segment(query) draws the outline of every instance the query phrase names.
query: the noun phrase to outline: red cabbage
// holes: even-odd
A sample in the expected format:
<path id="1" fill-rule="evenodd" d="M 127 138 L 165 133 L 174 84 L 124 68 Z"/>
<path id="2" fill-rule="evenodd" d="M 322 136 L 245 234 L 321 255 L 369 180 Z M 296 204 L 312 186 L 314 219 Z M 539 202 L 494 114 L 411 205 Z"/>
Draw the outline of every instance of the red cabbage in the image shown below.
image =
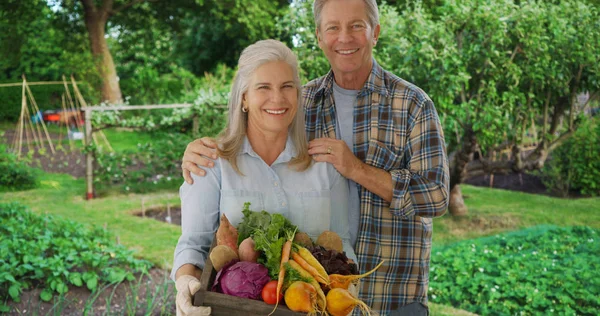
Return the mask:
<path id="1" fill-rule="evenodd" d="M 217 274 L 212 289 L 212 291 L 234 296 L 251 299 L 260 300 L 263 287 L 270 281 L 267 268 L 260 264 L 251 262 L 239 262 L 234 261 L 224 266 Z"/>

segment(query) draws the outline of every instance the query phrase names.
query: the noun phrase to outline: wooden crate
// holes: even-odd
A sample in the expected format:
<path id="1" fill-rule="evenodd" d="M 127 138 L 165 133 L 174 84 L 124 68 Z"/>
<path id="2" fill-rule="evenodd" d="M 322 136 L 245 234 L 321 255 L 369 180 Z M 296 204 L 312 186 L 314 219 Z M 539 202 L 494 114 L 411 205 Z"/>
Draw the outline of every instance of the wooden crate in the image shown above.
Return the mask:
<path id="1" fill-rule="evenodd" d="M 242 298 L 237 297 L 210 291 L 214 282 L 217 273 L 209 257 L 207 258 L 203 272 L 201 276 L 201 288 L 194 296 L 193 301 L 193 305 L 198 306 L 211 306 L 211 316 L 231 316 L 235 315 L 254 316 L 261 316 L 268 315 L 273 309 L 274 305 L 268 305 L 262 301 Z M 272 315 L 279 316 L 294 316 L 307 315 L 303 313 L 293 312 L 280 302 L 280 304 L 277 309 Z M 211 249 L 216 245 L 216 237 L 213 242 Z"/>

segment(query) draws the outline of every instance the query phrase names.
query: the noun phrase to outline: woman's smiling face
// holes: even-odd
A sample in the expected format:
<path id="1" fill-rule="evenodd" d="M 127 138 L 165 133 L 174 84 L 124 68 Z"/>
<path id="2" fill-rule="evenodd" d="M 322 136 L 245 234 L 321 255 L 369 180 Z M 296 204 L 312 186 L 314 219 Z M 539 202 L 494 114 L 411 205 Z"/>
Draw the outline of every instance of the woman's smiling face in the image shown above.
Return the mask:
<path id="1" fill-rule="evenodd" d="M 248 110 L 248 128 L 265 135 L 276 135 L 282 132 L 287 132 L 298 110 L 298 88 L 294 80 L 292 67 L 285 62 L 281 61 L 274 61 L 259 66 L 254 72 L 249 83 L 248 89 L 243 96 L 243 107 Z"/>

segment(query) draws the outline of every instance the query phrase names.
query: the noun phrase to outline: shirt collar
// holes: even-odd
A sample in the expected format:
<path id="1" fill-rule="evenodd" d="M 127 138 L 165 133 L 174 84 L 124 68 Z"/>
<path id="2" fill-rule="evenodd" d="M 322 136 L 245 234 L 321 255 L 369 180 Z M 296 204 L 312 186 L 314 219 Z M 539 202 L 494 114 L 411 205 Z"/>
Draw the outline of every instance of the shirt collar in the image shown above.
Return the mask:
<path id="1" fill-rule="evenodd" d="M 388 91 L 385 85 L 383 76 L 384 72 L 382 67 L 372 58 L 373 64 L 370 74 L 368 78 L 363 87 L 359 93 L 359 96 L 363 96 L 372 93 L 376 92 L 383 96 L 388 96 Z M 332 68 L 324 78 L 316 92 L 317 94 L 321 93 L 327 96 L 332 93 L 333 89 L 334 75 Z"/>
<path id="2" fill-rule="evenodd" d="M 273 164 L 274 165 L 280 163 L 287 163 L 292 159 L 297 156 L 297 151 L 294 145 L 290 136 L 288 134 L 285 147 L 282 153 L 281 153 Z M 259 158 L 257 159 L 262 159 L 254 150 L 251 145 L 249 141 L 247 136 L 244 136 L 244 140 L 240 151 L 238 155 L 248 154 L 252 157 Z"/>

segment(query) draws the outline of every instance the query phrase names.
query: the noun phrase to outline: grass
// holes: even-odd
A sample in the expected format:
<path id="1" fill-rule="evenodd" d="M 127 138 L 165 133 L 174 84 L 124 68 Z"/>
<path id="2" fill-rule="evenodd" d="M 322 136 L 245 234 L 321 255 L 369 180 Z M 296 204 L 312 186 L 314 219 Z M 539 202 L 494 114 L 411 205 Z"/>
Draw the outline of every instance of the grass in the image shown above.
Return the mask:
<path id="1" fill-rule="evenodd" d="M 466 204 L 469 209 L 469 214 L 461 218 L 452 217 L 448 213 L 440 218 L 434 219 L 434 229 L 433 246 L 452 243 L 457 241 L 491 235 L 501 232 L 516 230 L 541 224 L 552 224 L 560 226 L 567 226 L 584 225 L 600 229 L 600 198 L 561 199 L 547 196 L 530 194 L 505 190 L 461 185 Z"/>

